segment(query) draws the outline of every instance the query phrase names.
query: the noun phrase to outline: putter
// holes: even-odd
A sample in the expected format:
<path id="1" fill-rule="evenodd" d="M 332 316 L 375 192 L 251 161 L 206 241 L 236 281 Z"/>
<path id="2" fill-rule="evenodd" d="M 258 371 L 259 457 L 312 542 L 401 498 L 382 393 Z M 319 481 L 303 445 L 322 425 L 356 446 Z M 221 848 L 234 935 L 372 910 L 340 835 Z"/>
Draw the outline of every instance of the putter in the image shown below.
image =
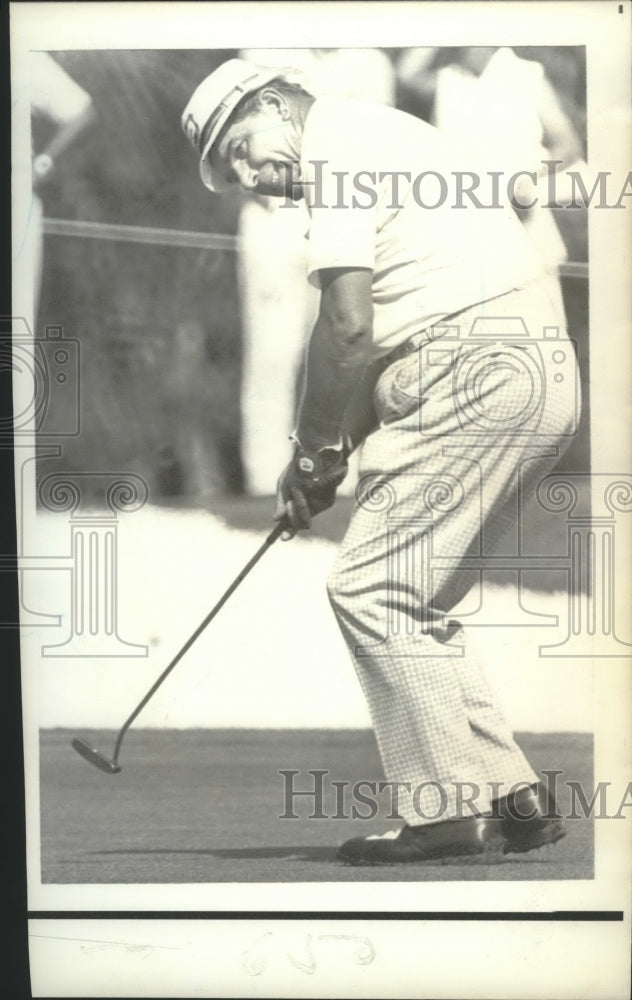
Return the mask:
<path id="1" fill-rule="evenodd" d="M 74 738 L 71 745 L 76 752 L 94 766 L 110 774 L 120 773 L 121 768 L 118 762 L 124 737 L 133 722 L 181 658 L 189 649 L 266 551 L 278 538 L 287 526 L 282 520 L 272 530 L 258 550 L 234 580 L 213 608 L 154 683 L 124 723 L 117 736 L 112 759 L 108 759 L 100 750 L 94 748 L 83 739 Z"/>

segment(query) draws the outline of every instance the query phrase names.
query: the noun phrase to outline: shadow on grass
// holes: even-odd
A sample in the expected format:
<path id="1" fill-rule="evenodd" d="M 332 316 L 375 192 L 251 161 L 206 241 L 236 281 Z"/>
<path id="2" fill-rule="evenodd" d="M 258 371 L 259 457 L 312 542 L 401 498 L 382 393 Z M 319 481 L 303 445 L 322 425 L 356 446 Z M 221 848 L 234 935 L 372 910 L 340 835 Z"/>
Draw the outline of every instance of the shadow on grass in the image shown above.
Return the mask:
<path id="1" fill-rule="evenodd" d="M 229 859 L 271 858 L 312 861 L 320 862 L 336 860 L 336 847 L 310 846 L 298 846 L 218 849 L 162 849 L 158 848 L 142 849 L 113 849 L 88 853 L 99 856 L 114 855 L 198 855 Z"/>
<path id="2" fill-rule="evenodd" d="M 213 857 L 222 860 L 246 860 L 271 859 L 306 862 L 346 864 L 337 858 L 337 847 L 308 845 L 284 846 L 215 849 L 162 849 L 158 848 L 142 849 L 114 849 L 87 853 L 96 856 L 120 856 L 147 855 L 184 856 L 189 855 Z M 499 850 L 490 849 L 479 855 L 469 855 L 465 858 L 453 856 L 406 863 L 406 867 L 414 866 L 437 867 L 462 864 L 475 865 L 529 864 L 560 860 L 556 855 L 554 845 L 549 845 L 543 848 L 530 852 L 529 856 L 511 854 L 506 856 Z M 394 867 L 386 862 L 370 867 Z M 403 867 L 400 863 L 396 867 Z"/>

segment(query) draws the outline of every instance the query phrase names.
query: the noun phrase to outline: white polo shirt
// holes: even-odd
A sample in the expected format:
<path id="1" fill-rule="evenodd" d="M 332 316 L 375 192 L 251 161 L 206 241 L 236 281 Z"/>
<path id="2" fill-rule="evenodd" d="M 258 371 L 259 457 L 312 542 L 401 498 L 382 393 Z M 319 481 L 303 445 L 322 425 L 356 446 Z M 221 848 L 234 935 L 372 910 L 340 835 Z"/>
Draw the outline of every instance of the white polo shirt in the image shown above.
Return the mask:
<path id="1" fill-rule="evenodd" d="M 301 172 L 310 219 L 307 275 L 311 283 L 319 285 L 318 270 L 335 267 L 368 268 L 373 271 L 374 357 L 384 355 L 411 336 L 457 312 L 542 276 L 542 269 L 506 196 L 507 178 L 495 182 L 473 163 L 471 155 L 430 125 L 395 109 L 351 100 L 326 97 L 314 101 L 305 122 L 301 153 Z M 472 183 L 457 176 L 469 170 L 484 178 L 475 194 L 485 206 L 502 203 L 502 207 L 477 207 L 459 189 Z M 500 196 L 495 199 L 492 184 L 496 185 Z M 393 180 L 394 171 L 406 174 Z"/>

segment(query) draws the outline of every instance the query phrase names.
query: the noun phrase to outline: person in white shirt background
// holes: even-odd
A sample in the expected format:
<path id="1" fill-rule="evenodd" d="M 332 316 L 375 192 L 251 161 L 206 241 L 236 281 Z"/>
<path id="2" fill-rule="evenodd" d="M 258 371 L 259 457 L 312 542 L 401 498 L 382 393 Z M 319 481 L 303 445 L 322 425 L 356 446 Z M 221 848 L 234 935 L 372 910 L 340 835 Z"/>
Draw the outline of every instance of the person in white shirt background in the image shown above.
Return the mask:
<path id="1" fill-rule="evenodd" d="M 20 341 L 26 341 L 22 349 L 33 357 L 43 266 L 43 191 L 63 167 L 64 154 L 95 121 L 96 117 L 91 97 L 46 51 L 30 52 L 27 63 L 28 77 L 24 91 L 16 87 L 15 98 L 16 104 L 23 100 L 29 101 L 31 121 L 31 170 L 32 188 L 28 195 L 14 196 L 12 204 L 12 224 L 14 235 L 12 298 L 12 315 L 24 321 L 19 331 Z M 25 460 L 27 454 L 16 446 L 16 475 L 21 481 L 21 500 L 17 510 L 19 538 L 24 542 L 24 530 L 34 524 L 36 498 L 35 479 L 35 461 Z M 31 369 L 28 365 L 14 370 L 13 390 L 15 414 L 30 413 L 31 402 L 35 400 L 38 388 L 25 374 Z M 33 143 L 33 134 L 43 126 L 47 136 L 43 144 Z M 21 164 L 16 155 L 13 162 L 13 170 L 20 173 L 27 164 Z M 28 444 L 27 438 L 20 438 L 22 448 Z M 31 430 L 35 433 L 35 419 Z"/>
<path id="2" fill-rule="evenodd" d="M 32 167 L 33 195 L 30 218 L 34 248 L 34 298 L 37 303 L 41 281 L 42 253 L 42 208 L 41 191 L 54 177 L 64 153 L 96 119 L 90 95 L 46 52 L 33 52 L 30 57 L 31 85 L 31 106 L 34 119 L 43 118 L 54 126 L 54 131 L 42 149 L 34 153 Z"/>
<path id="3" fill-rule="evenodd" d="M 487 168 L 501 171 L 507 179 L 521 171 L 515 190 L 514 207 L 545 267 L 549 292 L 555 298 L 560 324 L 565 326 L 565 311 L 557 268 L 567 257 L 567 250 L 550 208 L 545 205 L 548 168 L 543 161 L 556 160 L 560 180 L 556 197 L 564 199 L 564 170 L 585 166 L 580 140 L 540 62 L 520 57 L 509 47 L 472 46 L 455 49 L 446 65 L 433 50 L 410 50 L 399 63 L 398 72 L 412 90 L 418 90 L 430 112 L 430 121 L 463 144 L 467 144 Z M 534 173 L 545 181 L 540 191 L 525 172 Z"/>

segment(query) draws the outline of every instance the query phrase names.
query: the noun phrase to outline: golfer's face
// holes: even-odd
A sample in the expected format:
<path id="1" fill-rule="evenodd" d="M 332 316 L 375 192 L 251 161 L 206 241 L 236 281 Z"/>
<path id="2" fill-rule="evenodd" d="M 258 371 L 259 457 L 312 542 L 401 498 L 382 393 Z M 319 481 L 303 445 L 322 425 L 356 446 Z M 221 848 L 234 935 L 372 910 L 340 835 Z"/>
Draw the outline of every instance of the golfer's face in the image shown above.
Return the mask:
<path id="1" fill-rule="evenodd" d="M 301 195 L 292 179 L 298 179 L 300 149 L 296 130 L 291 120 L 282 116 L 277 107 L 271 105 L 264 107 L 243 120 L 229 126 L 216 144 L 211 154 L 211 166 L 223 176 L 227 183 L 238 183 L 244 190 L 277 197 L 296 197 Z"/>

